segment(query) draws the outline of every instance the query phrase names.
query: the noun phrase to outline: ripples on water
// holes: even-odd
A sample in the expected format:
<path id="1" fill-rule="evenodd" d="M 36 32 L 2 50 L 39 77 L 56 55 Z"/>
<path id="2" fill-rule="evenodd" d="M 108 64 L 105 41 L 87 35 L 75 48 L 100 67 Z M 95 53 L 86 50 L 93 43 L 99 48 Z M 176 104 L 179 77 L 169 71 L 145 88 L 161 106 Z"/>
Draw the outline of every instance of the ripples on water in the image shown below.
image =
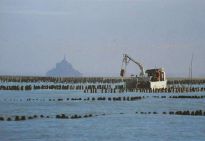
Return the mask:
<path id="1" fill-rule="evenodd" d="M 187 141 L 191 140 L 204 141 L 205 139 L 205 116 L 189 116 L 153 114 L 149 115 L 135 114 L 136 111 L 141 112 L 168 112 L 172 110 L 196 110 L 200 109 L 205 110 L 205 99 L 168 99 L 170 98 L 161 99 L 153 98 L 152 95 L 177 95 L 175 94 L 145 94 L 135 93 L 113 94 L 87 94 L 77 91 L 38 91 L 22 92 L 0 91 L 0 115 L 35 115 L 33 114 L 42 115 L 40 114 L 54 116 L 61 113 L 70 114 L 86 114 L 88 113 L 101 115 L 103 113 L 107 114 L 104 116 L 100 116 L 88 118 L 76 119 L 58 119 L 54 118 L 46 119 L 37 119 L 22 121 L 9 121 L 11 122 L 3 121 L 0 122 L 0 140 L 3 141 L 35 140 L 50 141 L 62 140 L 69 141 L 82 140 L 86 141 L 97 140 L 103 140 L 107 141 L 112 140 L 116 141 L 123 140 L 128 140 L 157 141 L 172 140 L 176 141 L 180 140 Z M 117 101 L 119 102 L 108 101 L 48 101 L 49 98 L 64 98 L 62 99 L 77 97 L 90 97 L 107 96 L 105 97 L 114 96 L 129 96 L 131 95 L 137 96 L 142 95 L 151 97 L 136 101 Z M 39 99 L 35 101 L 26 101 L 26 98 Z M 192 95 L 205 95 L 204 93 L 195 93 Z"/>

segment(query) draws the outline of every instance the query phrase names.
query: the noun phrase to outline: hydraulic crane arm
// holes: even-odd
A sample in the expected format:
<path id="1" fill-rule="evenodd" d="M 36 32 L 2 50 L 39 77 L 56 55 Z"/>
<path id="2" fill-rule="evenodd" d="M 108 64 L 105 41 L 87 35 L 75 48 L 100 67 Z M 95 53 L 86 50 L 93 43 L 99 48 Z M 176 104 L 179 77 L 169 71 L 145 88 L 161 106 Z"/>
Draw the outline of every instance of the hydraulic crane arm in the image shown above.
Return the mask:
<path id="1" fill-rule="evenodd" d="M 141 63 L 140 65 L 140 63 L 136 61 L 132 58 L 126 54 L 124 54 L 123 57 L 122 66 L 121 70 L 121 74 L 120 74 L 123 78 L 126 70 L 126 67 L 129 62 L 130 61 L 131 61 L 138 65 L 140 69 L 141 73 L 140 71 L 140 76 L 143 77 L 144 77 L 145 74 L 144 69 L 142 65 Z"/>

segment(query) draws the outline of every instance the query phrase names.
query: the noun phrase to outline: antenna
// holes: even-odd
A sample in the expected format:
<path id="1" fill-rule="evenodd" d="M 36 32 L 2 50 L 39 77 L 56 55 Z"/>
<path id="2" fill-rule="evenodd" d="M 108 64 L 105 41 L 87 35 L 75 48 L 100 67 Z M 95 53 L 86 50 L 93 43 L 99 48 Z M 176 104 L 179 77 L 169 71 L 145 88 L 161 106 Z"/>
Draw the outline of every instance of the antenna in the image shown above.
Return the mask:
<path id="1" fill-rule="evenodd" d="M 190 67 L 190 71 L 191 83 L 192 84 L 193 71 L 192 70 L 193 62 L 194 54 L 192 52 L 191 62 Z"/>

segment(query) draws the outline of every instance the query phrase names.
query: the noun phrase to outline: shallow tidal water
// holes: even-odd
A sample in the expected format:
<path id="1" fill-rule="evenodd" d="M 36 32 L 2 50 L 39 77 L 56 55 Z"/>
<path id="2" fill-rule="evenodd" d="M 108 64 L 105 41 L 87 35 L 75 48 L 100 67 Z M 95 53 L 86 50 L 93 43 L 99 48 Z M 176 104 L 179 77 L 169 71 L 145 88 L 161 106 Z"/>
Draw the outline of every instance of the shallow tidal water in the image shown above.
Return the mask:
<path id="1" fill-rule="evenodd" d="M 79 91 L 58 91 L 41 90 L 37 91 L 20 92 L 10 91 L 0 91 L 0 116 L 29 115 L 48 115 L 52 118 L 47 119 L 45 118 L 39 118 L 30 120 L 20 121 L 0 121 L 0 141 L 17 141 L 21 140 L 38 141 L 36 140 L 45 141 L 77 141 L 81 140 L 86 141 L 94 140 L 103 141 L 118 141 L 123 140 L 150 141 L 180 141 L 178 140 L 187 141 L 205 141 L 205 116 L 192 116 L 153 114 L 136 114 L 136 112 L 156 112 L 158 113 L 181 110 L 205 110 L 205 99 L 181 99 L 159 98 L 154 98 L 151 96 L 161 96 L 178 95 L 176 94 L 160 94 L 132 93 L 110 94 L 85 94 Z M 145 96 L 145 98 L 137 101 L 83 101 L 66 101 L 67 98 L 76 98 L 99 97 L 102 96 L 108 97 L 127 96 Z M 94 117 L 75 119 L 58 119 L 54 118 L 56 114 L 61 114 L 63 113 L 68 115 L 71 114 L 76 114 L 81 115 L 88 114 L 99 115 Z M 187 94 L 179 94 L 182 95 L 205 95 L 204 93 L 189 93 Z M 63 99 L 63 101 L 49 101 L 49 99 L 57 99 L 59 98 Z M 28 98 L 33 99 L 33 101 L 27 101 Z"/>

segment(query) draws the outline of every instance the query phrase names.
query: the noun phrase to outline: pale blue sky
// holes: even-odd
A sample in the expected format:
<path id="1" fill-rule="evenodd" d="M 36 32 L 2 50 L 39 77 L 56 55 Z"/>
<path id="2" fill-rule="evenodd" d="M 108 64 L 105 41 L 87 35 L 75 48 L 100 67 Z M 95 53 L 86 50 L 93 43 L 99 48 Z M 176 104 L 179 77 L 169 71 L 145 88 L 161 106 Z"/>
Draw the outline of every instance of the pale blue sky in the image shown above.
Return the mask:
<path id="1" fill-rule="evenodd" d="M 47 71 L 55 66 L 55 64 L 63 59 L 64 53 L 67 57 L 67 60 L 73 64 L 73 66 L 86 76 L 95 75 L 119 75 L 123 53 L 127 53 L 141 62 L 145 68 L 164 67 L 168 75 L 187 76 L 192 53 L 194 53 L 193 70 L 194 76 L 205 76 L 205 0 L 0 0 L 0 75 L 6 74 L 25 75 L 44 75 Z M 139 73 L 137 66 L 131 64 L 128 68 L 128 73 Z"/>

